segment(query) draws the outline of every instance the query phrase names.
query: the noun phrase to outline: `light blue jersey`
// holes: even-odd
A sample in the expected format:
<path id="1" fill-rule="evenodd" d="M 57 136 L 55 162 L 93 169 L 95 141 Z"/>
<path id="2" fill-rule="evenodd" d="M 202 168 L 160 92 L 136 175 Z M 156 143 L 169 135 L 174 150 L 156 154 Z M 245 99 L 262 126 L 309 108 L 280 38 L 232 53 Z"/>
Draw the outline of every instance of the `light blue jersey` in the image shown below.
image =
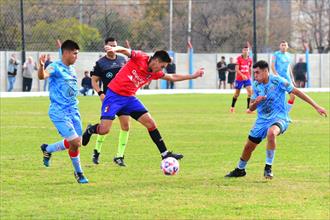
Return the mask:
<path id="1" fill-rule="evenodd" d="M 77 107 L 78 102 L 77 98 L 78 90 L 77 75 L 73 66 L 67 66 L 60 60 L 59 60 L 52 63 L 48 66 L 46 70 L 50 74 L 49 81 L 49 88 L 50 86 L 49 92 L 51 104 L 55 106 L 63 109 L 73 107 L 73 108 Z"/>
<path id="2" fill-rule="evenodd" d="M 291 93 L 294 88 L 292 84 L 288 83 L 288 81 L 281 77 L 270 74 L 269 77 L 269 81 L 267 84 L 259 83 L 256 81 L 254 81 L 253 86 L 253 94 L 250 100 L 255 100 L 259 96 L 266 96 L 266 99 L 257 105 L 257 109 L 258 115 L 255 124 L 250 133 L 250 136 L 262 139 L 266 137 L 268 128 L 275 124 L 277 124 L 281 129 L 282 134 L 287 128 L 290 121 L 288 114 L 285 92 Z"/>
<path id="3" fill-rule="evenodd" d="M 49 79 L 49 89 L 50 103 L 49 114 L 50 118 L 61 135 L 63 137 L 69 141 L 74 139 L 82 135 L 82 128 L 79 110 L 78 109 L 78 102 L 77 97 L 78 91 L 77 76 L 75 70 L 73 66 L 67 66 L 60 60 L 59 60 L 52 63 L 47 67 L 46 71 L 50 74 Z"/>
<path id="4" fill-rule="evenodd" d="M 274 61 L 276 71 L 277 71 L 280 76 L 285 78 L 287 81 L 291 83 L 292 81 L 290 74 L 289 67 L 289 66 L 291 63 L 292 59 L 291 55 L 287 52 L 283 53 L 281 51 L 277 51 L 273 54 L 272 61 L 273 63 Z"/>

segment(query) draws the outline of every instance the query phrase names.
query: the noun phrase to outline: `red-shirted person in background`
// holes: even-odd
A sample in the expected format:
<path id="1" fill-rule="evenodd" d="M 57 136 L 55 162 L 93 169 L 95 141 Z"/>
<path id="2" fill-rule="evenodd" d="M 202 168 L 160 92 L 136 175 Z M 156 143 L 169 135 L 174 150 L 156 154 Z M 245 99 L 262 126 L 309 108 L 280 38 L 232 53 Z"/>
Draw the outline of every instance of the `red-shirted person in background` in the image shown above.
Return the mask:
<path id="1" fill-rule="evenodd" d="M 171 157 L 178 159 L 184 158 L 182 154 L 177 154 L 167 151 L 167 149 L 154 120 L 151 116 L 146 108 L 139 99 L 135 97 L 136 91 L 140 88 L 148 83 L 152 80 L 162 79 L 170 81 L 179 81 L 195 79 L 202 76 L 205 73 L 203 68 L 198 69 L 194 74 L 166 74 L 162 71 L 171 61 L 170 57 L 166 51 L 161 50 L 155 52 L 153 56 L 149 56 L 145 53 L 141 51 L 137 51 L 118 46 L 116 47 L 105 47 L 106 52 L 110 50 L 116 52 L 121 53 L 129 57 L 130 59 L 125 66 L 123 66 L 116 76 L 108 85 L 108 89 L 102 105 L 101 117 L 101 121 L 99 124 L 89 125 L 84 132 L 82 144 L 87 145 L 92 134 L 99 134 L 103 135 L 108 133 L 111 127 L 116 114 L 123 115 L 129 115 L 146 127 L 151 138 L 159 150 L 162 158 Z"/>
<path id="2" fill-rule="evenodd" d="M 252 60 L 249 56 L 249 49 L 247 46 L 242 49 L 242 55 L 241 55 L 237 58 L 236 69 L 235 91 L 232 101 L 232 106 L 231 104 L 230 112 L 235 112 L 235 104 L 240 94 L 240 91 L 243 85 L 246 89 L 248 98 L 247 99 L 247 108 L 246 113 L 252 113 L 249 109 L 250 98 L 252 94 L 251 81 L 251 76 Z"/>

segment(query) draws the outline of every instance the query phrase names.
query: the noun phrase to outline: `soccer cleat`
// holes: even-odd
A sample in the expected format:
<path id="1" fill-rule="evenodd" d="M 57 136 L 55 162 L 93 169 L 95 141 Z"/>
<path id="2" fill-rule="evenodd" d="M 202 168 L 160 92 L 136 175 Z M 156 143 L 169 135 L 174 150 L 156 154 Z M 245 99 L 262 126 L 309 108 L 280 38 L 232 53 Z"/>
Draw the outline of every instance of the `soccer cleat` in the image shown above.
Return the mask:
<path id="1" fill-rule="evenodd" d="M 124 162 L 124 157 L 114 157 L 113 162 L 119 166 L 125 167 L 126 166 Z"/>
<path id="2" fill-rule="evenodd" d="M 233 107 L 231 107 L 230 110 L 231 113 L 234 113 L 235 112 L 235 108 Z"/>
<path id="3" fill-rule="evenodd" d="M 235 169 L 226 175 L 225 177 L 242 177 L 246 175 L 246 173 L 245 169 L 243 169 L 235 168 Z"/>
<path id="4" fill-rule="evenodd" d="M 178 160 L 182 159 L 184 156 L 181 154 L 179 154 L 173 153 L 169 151 L 165 156 L 162 156 L 162 159 L 164 159 L 168 157 L 172 157 Z"/>
<path id="5" fill-rule="evenodd" d="M 88 125 L 84 133 L 83 132 L 82 145 L 85 146 L 89 143 L 89 142 L 92 135 L 91 130 L 90 132 L 90 128 L 93 126 L 90 124 L 88 124 Z"/>
<path id="6" fill-rule="evenodd" d="M 46 151 L 46 149 L 48 145 L 46 144 L 42 144 L 40 148 L 41 148 L 41 150 L 43 153 L 43 164 L 47 167 L 51 166 L 50 165 L 50 159 L 52 154 Z"/>
<path id="7" fill-rule="evenodd" d="M 99 157 L 100 153 L 98 152 L 96 152 L 98 151 L 94 149 L 94 154 L 93 152 L 92 160 L 94 164 L 99 164 Z"/>
<path id="8" fill-rule="evenodd" d="M 82 174 L 84 173 L 80 173 L 74 172 L 74 175 L 78 183 L 83 184 L 88 183 L 88 179 Z"/>
<path id="9" fill-rule="evenodd" d="M 273 178 L 273 174 L 271 168 L 265 168 L 264 171 L 264 177 L 267 179 L 272 179 Z"/>

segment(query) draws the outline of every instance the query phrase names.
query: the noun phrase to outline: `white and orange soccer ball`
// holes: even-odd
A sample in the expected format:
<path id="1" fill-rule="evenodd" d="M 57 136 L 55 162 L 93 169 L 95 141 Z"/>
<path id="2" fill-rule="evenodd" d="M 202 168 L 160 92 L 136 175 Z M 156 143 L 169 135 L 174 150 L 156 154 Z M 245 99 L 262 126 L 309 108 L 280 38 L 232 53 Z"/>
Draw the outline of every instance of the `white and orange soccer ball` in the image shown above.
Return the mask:
<path id="1" fill-rule="evenodd" d="M 161 163 L 161 168 L 162 172 L 166 175 L 176 175 L 178 173 L 179 169 L 179 161 L 172 157 L 166 157 L 168 158 L 163 159 Z"/>

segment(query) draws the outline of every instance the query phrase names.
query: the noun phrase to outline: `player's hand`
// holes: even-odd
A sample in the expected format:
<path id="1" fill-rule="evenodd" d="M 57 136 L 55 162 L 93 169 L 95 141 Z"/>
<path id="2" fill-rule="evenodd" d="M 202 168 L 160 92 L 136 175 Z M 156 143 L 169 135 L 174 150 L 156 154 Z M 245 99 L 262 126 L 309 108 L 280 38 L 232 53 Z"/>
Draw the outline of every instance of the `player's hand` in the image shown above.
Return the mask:
<path id="1" fill-rule="evenodd" d="M 108 53 L 114 53 L 116 48 L 118 47 L 114 47 L 107 45 L 105 45 L 104 48 L 105 52 Z"/>
<path id="2" fill-rule="evenodd" d="M 204 71 L 204 67 L 203 69 L 202 67 L 198 69 L 193 75 L 193 79 L 200 77 L 202 77 L 203 76 L 205 72 Z"/>
<path id="3" fill-rule="evenodd" d="M 58 49 L 61 48 L 61 42 L 58 38 L 56 41 L 56 45 Z"/>
<path id="4" fill-rule="evenodd" d="M 105 94 L 102 94 L 99 96 L 101 101 L 102 103 L 105 97 Z"/>
<path id="5" fill-rule="evenodd" d="M 44 66 L 44 65 L 46 61 L 46 55 L 45 54 L 41 54 L 39 58 L 39 64 L 40 66 Z"/>
<path id="6" fill-rule="evenodd" d="M 319 106 L 317 106 L 316 109 L 321 116 L 327 117 L 327 111 L 323 108 Z"/>
<path id="7" fill-rule="evenodd" d="M 245 75 L 242 75 L 243 80 L 247 80 L 249 78 Z"/>

